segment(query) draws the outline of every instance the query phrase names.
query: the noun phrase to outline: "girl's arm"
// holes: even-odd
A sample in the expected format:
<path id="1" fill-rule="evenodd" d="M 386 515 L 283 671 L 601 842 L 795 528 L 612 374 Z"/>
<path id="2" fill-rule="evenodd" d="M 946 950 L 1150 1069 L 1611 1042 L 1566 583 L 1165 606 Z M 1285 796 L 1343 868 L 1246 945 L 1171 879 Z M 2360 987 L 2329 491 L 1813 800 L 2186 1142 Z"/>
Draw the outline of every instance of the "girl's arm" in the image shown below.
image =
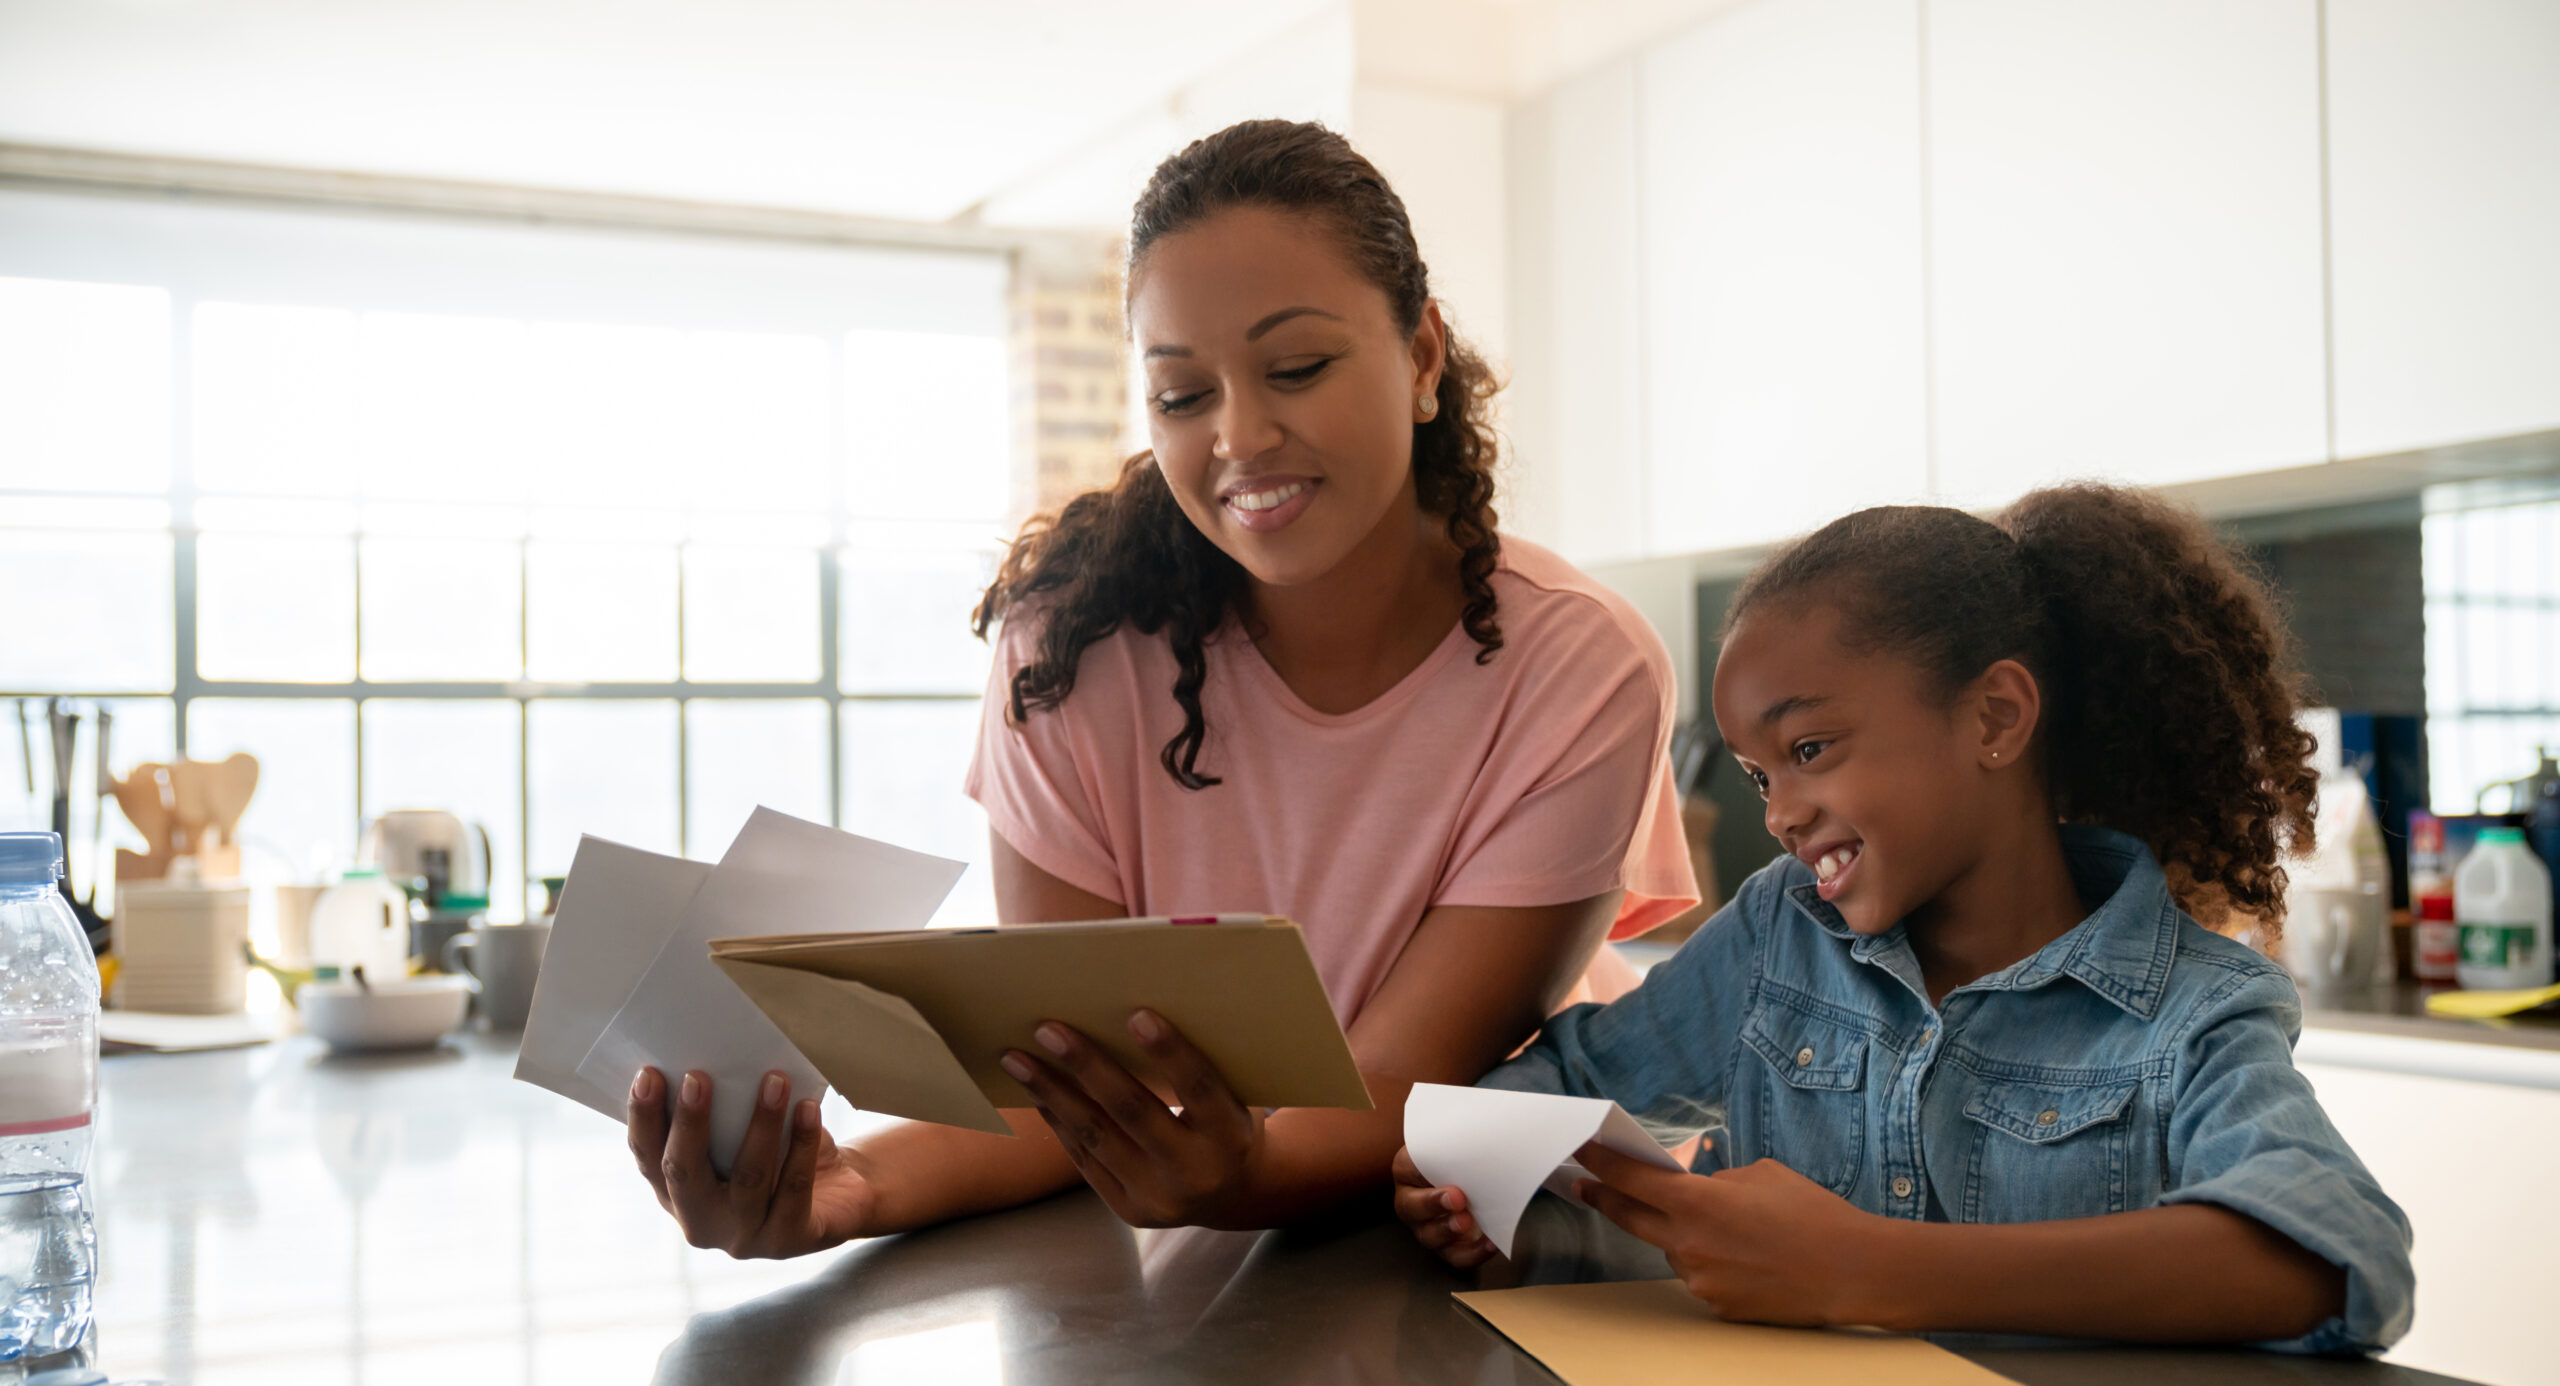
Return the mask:
<path id="1" fill-rule="evenodd" d="M 2265 1342 L 2306 1336 L 2345 1310 L 2345 1272 L 2253 1218 L 2208 1205 L 2161 1207 L 2085 1219 L 2004 1225 L 1924 1223 L 1867 1213 L 1772 1160 L 1701 1177 L 1661 1171 L 1598 1147 L 1586 1147 L 1580 1158 L 1601 1182 L 1582 1186 L 1590 1203 L 1631 1233 L 1661 1248 L 1688 1289 L 1729 1319 L 1805 1325 L 1868 1325 L 1904 1330 L 2014 1333 L 2187 1343 Z"/>

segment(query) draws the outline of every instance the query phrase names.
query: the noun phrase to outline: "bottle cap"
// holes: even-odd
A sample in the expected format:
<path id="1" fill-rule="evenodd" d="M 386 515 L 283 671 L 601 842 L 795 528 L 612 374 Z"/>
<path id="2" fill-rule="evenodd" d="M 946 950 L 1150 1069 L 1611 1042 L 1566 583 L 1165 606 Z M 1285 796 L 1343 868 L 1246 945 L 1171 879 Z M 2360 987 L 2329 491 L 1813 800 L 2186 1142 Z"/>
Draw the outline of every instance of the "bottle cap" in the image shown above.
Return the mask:
<path id="1" fill-rule="evenodd" d="M 2523 844 L 2524 834 L 2521 828 L 2510 826 L 2492 826 L 2483 828 L 2478 835 L 2477 841 L 2480 845 L 2499 844 Z"/>
<path id="2" fill-rule="evenodd" d="M 50 831 L 0 833 L 0 885 L 51 885 L 61 878 L 63 861 L 61 838 Z"/>

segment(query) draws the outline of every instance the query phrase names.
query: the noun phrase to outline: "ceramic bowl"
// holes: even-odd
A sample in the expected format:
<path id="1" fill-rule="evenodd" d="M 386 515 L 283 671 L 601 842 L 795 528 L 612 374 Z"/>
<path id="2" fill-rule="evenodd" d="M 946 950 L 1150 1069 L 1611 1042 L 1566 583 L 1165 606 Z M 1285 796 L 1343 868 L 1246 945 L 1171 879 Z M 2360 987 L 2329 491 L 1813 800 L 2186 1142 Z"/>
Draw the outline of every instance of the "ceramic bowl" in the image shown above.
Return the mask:
<path id="1" fill-rule="evenodd" d="M 300 987 L 295 1000 L 304 1028 L 340 1051 L 397 1050 L 429 1046 L 464 1023 L 471 995 L 467 979 L 449 976 L 425 976 L 372 983 L 368 989 L 348 980 L 315 981 Z"/>

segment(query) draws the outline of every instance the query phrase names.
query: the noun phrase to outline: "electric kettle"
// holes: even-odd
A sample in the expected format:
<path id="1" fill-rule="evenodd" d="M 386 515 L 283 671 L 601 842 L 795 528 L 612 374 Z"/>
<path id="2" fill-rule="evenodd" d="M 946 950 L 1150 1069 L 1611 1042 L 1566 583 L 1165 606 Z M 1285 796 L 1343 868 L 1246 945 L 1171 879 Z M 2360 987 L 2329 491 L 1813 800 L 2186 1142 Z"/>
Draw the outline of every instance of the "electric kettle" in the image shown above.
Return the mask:
<path id="1" fill-rule="evenodd" d="M 485 898 L 490 894 L 491 851 L 486 828 L 444 810 L 404 809 L 385 812 L 367 825 L 359 861 L 378 866 L 386 877 L 396 883 L 424 882 L 424 903 L 431 909 L 440 907 L 448 895 Z"/>

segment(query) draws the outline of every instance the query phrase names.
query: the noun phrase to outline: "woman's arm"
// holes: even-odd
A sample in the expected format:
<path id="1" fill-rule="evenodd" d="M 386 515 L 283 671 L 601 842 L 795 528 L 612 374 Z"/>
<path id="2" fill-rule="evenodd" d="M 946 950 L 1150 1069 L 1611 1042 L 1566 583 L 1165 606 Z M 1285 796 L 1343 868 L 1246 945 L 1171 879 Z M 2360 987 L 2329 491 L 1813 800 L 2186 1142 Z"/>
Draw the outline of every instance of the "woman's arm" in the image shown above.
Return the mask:
<path id="1" fill-rule="evenodd" d="M 1690 1291 L 1729 1319 L 1803 1325 L 1869 1325 L 1912 1331 L 2003 1332 L 2188 1343 L 2267 1342 L 2304 1336 L 2345 1309 L 2345 1272 L 2255 1219 L 2209 1204 L 2159 1207 L 2091 1218 L 2010 1225 L 1922 1223 L 1867 1213 L 1773 1160 L 1702 1176 L 1661 1171 L 1594 1145 L 1579 1155 L 1596 1180 L 1581 1186 L 1587 1201 L 1631 1233 L 1661 1249 Z"/>
<path id="2" fill-rule="evenodd" d="M 1064 1151 L 1113 1209 L 1134 1225 L 1272 1226 L 1318 1210 L 1385 1181 L 1390 1159 L 1401 1143 L 1401 1107 L 1412 1082 L 1469 1082 L 1527 1038 L 1580 974 L 1614 918 L 1619 895 L 1615 890 L 1583 901 L 1544 907 L 1442 907 L 1427 912 L 1377 992 L 1348 1031 L 1351 1047 L 1376 1104 L 1375 1110 L 1286 1109 L 1266 1118 L 1241 1106 L 1200 1056 L 1176 1033 L 1132 1033 L 1178 1096 L 1178 1113 L 1094 1045 L 1070 1031 L 1055 1035 L 1061 1051 L 1010 1054 Z"/>

